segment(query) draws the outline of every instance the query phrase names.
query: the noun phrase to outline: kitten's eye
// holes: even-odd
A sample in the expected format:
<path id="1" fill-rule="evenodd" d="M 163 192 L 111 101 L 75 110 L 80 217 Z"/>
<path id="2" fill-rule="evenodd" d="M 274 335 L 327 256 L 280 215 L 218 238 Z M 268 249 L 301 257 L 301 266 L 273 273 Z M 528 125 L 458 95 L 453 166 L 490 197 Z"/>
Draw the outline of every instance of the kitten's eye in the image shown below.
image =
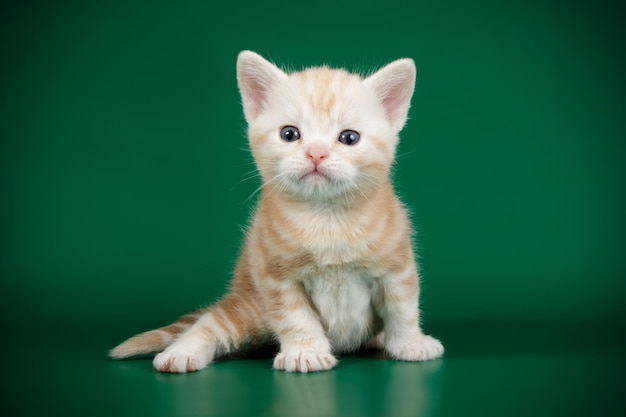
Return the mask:
<path id="1" fill-rule="evenodd" d="M 338 137 L 339 142 L 340 142 L 346 145 L 354 145 L 359 141 L 360 137 L 359 133 L 353 130 L 345 130 L 340 133 L 339 139 Z"/>
<path id="2" fill-rule="evenodd" d="M 280 133 L 281 139 L 287 142 L 293 142 L 299 139 L 300 139 L 300 133 L 297 127 L 291 126 L 286 126 L 281 129 Z"/>

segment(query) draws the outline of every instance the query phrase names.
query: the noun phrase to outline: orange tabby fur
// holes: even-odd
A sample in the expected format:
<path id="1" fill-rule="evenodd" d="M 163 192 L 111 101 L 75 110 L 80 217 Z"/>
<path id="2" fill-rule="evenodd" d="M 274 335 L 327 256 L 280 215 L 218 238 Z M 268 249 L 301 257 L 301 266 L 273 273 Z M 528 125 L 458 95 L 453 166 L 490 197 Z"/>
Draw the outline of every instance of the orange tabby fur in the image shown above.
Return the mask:
<path id="1" fill-rule="evenodd" d="M 163 351 L 155 357 L 154 366 L 162 372 L 184 372 L 202 369 L 215 358 L 246 346 L 255 346 L 270 340 L 278 340 L 281 348 L 273 363 L 276 369 L 305 372 L 331 369 L 336 363 L 335 354 L 354 350 L 370 341 L 399 360 L 425 360 L 440 357 L 444 350 L 439 341 L 420 332 L 418 311 L 419 279 L 411 239 L 411 228 L 406 211 L 394 193 L 389 177 L 400 130 L 406 119 L 415 79 L 415 68 L 411 59 L 398 60 L 365 79 L 347 72 L 324 67 L 286 74 L 253 52 L 243 51 L 238 58 L 238 78 L 246 118 L 249 125 L 249 142 L 263 182 L 260 200 L 246 237 L 229 291 L 218 303 L 185 316 L 171 325 L 137 335 L 113 349 L 109 354 L 116 358 Z M 354 147 L 337 142 L 337 136 L 344 128 L 360 131 L 361 139 Z M 302 134 L 301 139 L 289 144 L 278 135 L 282 126 L 297 126 Z"/>

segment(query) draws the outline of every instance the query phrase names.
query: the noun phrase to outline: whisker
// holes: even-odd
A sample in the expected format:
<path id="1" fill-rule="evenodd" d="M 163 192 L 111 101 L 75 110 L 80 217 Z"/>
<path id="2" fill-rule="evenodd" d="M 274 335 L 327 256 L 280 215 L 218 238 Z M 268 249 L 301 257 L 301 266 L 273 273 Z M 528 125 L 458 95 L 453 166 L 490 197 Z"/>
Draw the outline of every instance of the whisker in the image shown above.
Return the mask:
<path id="1" fill-rule="evenodd" d="M 262 176 L 258 173 L 254 173 L 243 178 L 231 187 L 229 191 L 232 191 L 240 185 L 245 182 L 252 179 L 259 178 Z"/>
<path id="2" fill-rule="evenodd" d="M 403 158 L 407 157 L 414 154 L 418 151 L 417 149 L 413 149 L 396 155 L 395 159 L 397 160 Z"/>
<path id="3" fill-rule="evenodd" d="M 246 202 L 248 202 L 259 192 L 265 187 L 269 185 L 277 180 L 281 180 L 285 175 L 284 173 L 280 173 L 275 176 L 267 181 L 262 183 L 258 188 L 256 188 L 246 200 Z"/>
<path id="4" fill-rule="evenodd" d="M 261 176 L 260 172 L 256 168 L 254 169 L 249 171 L 243 174 L 243 178 L 235 184 L 230 188 L 230 191 L 232 191 L 238 186 L 244 182 L 255 178 L 260 178 Z"/>
<path id="5" fill-rule="evenodd" d="M 361 188 L 358 184 L 355 184 L 355 189 L 362 195 L 365 200 L 369 203 L 371 202 L 367 195 L 366 194 Z"/>

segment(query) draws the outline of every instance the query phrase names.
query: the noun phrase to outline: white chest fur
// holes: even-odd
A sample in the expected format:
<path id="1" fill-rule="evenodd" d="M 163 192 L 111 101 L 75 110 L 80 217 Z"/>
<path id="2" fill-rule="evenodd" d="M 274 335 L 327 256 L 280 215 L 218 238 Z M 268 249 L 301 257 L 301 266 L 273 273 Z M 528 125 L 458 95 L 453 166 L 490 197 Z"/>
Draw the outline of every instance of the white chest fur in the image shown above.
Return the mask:
<path id="1" fill-rule="evenodd" d="M 348 268 L 337 267 L 320 268 L 304 281 L 305 288 L 317 310 L 334 352 L 344 352 L 356 349 L 368 340 L 379 330 L 379 323 L 372 304 L 372 298 L 376 288 L 375 282 L 365 271 Z"/>

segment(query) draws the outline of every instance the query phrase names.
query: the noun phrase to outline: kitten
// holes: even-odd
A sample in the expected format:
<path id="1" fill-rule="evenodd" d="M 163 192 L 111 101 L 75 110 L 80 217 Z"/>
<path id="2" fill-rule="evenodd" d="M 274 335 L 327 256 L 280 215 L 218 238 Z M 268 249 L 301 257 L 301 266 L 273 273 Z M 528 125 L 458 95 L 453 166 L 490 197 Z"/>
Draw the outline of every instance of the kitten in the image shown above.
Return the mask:
<path id="1" fill-rule="evenodd" d="M 335 354 L 353 351 L 367 344 L 383 349 L 393 358 L 410 362 L 439 358 L 444 348 L 438 340 L 423 334 L 419 326 L 418 297 L 419 292 L 418 271 L 411 243 L 411 228 L 406 211 L 392 189 L 390 174 L 400 131 L 406 120 L 415 81 L 415 64 L 410 58 L 394 61 L 367 78 L 326 67 L 313 68 L 287 74 L 254 52 L 244 51 L 238 55 L 237 74 L 252 153 L 262 180 L 260 201 L 248 230 L 229 293 L 220 302 L 182 317 L 173 324 L 137 335 L 117 346 L 109 354 L 116 359 L 158 351 L 153 364 L 158 371 L 179 373 L 203 369 L 217 357 L 276 339 L 281 349 L 273 361 L 274 369 L 304 372 L 328 370 L 337 365 Z"/>

